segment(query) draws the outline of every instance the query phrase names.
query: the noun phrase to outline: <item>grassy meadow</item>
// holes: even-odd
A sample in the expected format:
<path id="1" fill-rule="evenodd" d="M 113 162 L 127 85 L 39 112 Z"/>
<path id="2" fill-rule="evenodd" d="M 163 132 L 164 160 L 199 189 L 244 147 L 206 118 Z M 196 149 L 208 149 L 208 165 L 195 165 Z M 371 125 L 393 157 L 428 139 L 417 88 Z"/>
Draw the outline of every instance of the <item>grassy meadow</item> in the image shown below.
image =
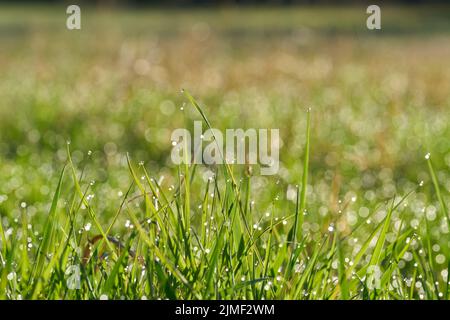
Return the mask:
<path id="1" fill-rule="evenodd" d="M 450 252 L 450 12 L 449 7 L 382 7 L 382 31 L 367 31 L 365 7 L 232 8 L 210 9 L 123 9 L 82 7 L 82 30 L 67 31 L 65 6 L 1 6 L 0 11 L 0 299 L 449 299 Z M 194 120 L 204 120 L 202 113 L 213 128 L 280 128 L 280 169 L 277 175 L 260 176 L 258 166 L 175 166 L 171 160 L 171 132 L 176 128 L 192 129 Z"/>

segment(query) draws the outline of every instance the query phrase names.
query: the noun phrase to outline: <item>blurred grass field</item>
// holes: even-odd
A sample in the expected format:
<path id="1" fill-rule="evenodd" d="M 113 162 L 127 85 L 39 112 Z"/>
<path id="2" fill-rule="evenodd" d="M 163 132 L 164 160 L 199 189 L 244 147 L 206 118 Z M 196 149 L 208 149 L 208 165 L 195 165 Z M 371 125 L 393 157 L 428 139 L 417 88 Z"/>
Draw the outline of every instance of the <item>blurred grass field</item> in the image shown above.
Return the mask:
<path id="1" fill-rule="evenodd" d="M 64 298 L 95 299 L 104 294 L 112 298 L 291 298 L 342 298 L 439 299 L 448 297 L 449 233 L 447 221 L 450 185 L 450 7 L 382 7 L 382 31 L 367 31 L 365 7 L 335 8 L 331 7 L 186 9 L 187 10 L 82 8 L 82 30 L 70 31 L 65 28 L 65 7 L 27 6 L 0 6 L 0 199 L 1 229 L 0 297 L 8 299 L 27 298 Z M 238 196 L 218 169 L 216 188 L 206 178 L 213 169 L 202 166 L 183 173 L 193 179 L 187 191 L 179 177 L 179 169 L 170 161 L 170 134 L 174 128 L 192 128 L 193 122 L 202 118 L 180 91 L 186 88 L 200 103 L 214 128 L 281 128 L 280 173 L 275 176 L 246 176 L 244 168 L 236 167 L 234 173 L 240 184 Z M 82 289 L 66 290 L 64 271 L 72 264 L 82 263 L 81 250 L 90 244 L 88 240 L 101 232 L 90 214 L 91 210 L 104 230 L 114 221 L 109 235 L 122 239 L 144 258 L 147 272 L 144 277 L 133 271 L 142 266 L 131 258 L 109 254 L 110 261 L 101 260 L 99 250 L 83 269 Z M 62 169 L 68 160 L 67 142 L 83 195 L 81 201 L 68 166 L 54 213 L 45 260 L 52 263 L 40 273 L 33 269 L 46 238 L 45 224 Z M 306 109 L 311 108 L 310 158 L 305 213 L 296 207 L 296 184 L 302 189 L 306 131 Z M 135 182 L 126 201 L 131 208 L 114 218 L 133 179 L 126 162 L 127 153 L 150 198 L 162 210 L 152 213 Z M 129 229 L 130 222 L 162 214 L 175 231 Z M 229 239 L 218 230 L 240 203 L 250 230 L 238 232 L 231 223 Z M 386 277 L 381 291 L 374 291 L 364 285 L 368 267 L 376 262 Z M 287 240 L 297 215 L 303 215 L 298 250 Z M 191 212 L 192 230 L 185 239 L 186 223 L 176 220 Z M 371 233 L 386 222 L 385 243 Z M 391 215 L 390 204 L 415 190 Z M 425 154 L 430 153 L 436 175 L 434 185 Z M 359 269 L 360 274 L 343 274 L 340 266 Z M 160 199 L 162 193 L 173 194 L 173 202 Z M 163 253 L 154 262 L 154 245 Z M 161 190 L 155 193 L 150 186 L 157 180 Z M 146 180 L 143 166 L 154 180 Z"/>

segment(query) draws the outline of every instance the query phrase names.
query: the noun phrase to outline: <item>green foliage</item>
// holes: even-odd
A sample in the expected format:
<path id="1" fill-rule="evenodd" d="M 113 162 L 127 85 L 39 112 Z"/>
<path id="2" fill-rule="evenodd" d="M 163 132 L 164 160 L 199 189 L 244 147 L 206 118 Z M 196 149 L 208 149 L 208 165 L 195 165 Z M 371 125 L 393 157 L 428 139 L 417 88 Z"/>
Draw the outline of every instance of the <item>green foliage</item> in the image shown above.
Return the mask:
<path id="1" fill-rule="evenodd" d="M 448 20 L 443 9 L 409 9 L 397 19 L 400 8 L 389 8 L 383 14 L 385 33 L 369 34 L 356 8 L 341 9 L 342 19 L 333 19 L 333 9 L 278 10 L 172 12 L 178 18 L 167 21 L 165 12 L 83 12 L 83 29 L 77 34 L 58 28 L 61 20 L 56 12 L 47 8 L 25 12 L 12 22 L 11 17 L 20 13 L 12 6 L 0 11 L 0 31 L 2 71 L 0 81 L 0 299 L 300 299 L 449 299 L 449 247 L 450 133 Z M 172 165 L 170 131 L 183 126 L 191 130 L 194 120 L 202 120 L 205 128 L 280 128 L 281 148 L 279 174 L 260 177 L 257 166 L 221 165 Z M 420 28 L 413 22 L 420 16 Z"/>

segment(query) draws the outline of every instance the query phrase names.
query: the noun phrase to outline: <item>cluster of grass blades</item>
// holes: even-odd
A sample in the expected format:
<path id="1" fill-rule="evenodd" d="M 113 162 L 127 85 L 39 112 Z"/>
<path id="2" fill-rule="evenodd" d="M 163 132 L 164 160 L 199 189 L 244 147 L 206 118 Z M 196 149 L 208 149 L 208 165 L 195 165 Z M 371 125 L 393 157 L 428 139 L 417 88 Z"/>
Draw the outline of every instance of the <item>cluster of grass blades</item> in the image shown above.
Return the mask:
<path id="1" fill-rule="evenodd" d="M 382 204 L 386 209 L 386 216 L 368 233 L 360 233 L 360 243 L 357 248 L 349 246 L 349 242 L 364 226 L 364 221 L 345 233 L 336 228 L 338 220 L 328 227 L 317 242 L 303 227 L 306 218 L 310 143 L 310 113 L 308 109 L 302 179 L 297 188 L 295 207 L 280 219 L 279 205 L 274 201 L 269 211 L 261 218 L 253 212 L 250 197 L 252 177 L 235 171 L 229 164 L 216 167 L 214 177 L 206 181 L 202 190 L 203 200 L 197 211 L 192 210 L 191 184 L 196 174 L 196 165 L 181 165 L 178 169 L 178 185 L 169 192 L 142 165 L 136 166 L 127 155 L 127 161 L 132 182 L 122 199 L 121 204 L 106 228 L 99 222 L 99 215 L 86 199 L 90 188 L 71 160 L 69 146 L 67 167 L 62 170 L 38 246 L 33 256 L 27 249 L 26 240 L 13 241 L 0 224 L 1 245 L 0 284 L 0 298 L 5 299 L 289 299 L 448 299 L 448 280 L 442 276 L 433 259 L 429 237 L 410 227 L 398 210 L 414 190 L 404 196 Z M 448 212 L 431 162 L 428 158 L 429 170 L 442 213 L 448 222 Z M 69 179 L 73 193 L 67 210 L 61 210 L 58 205 L 64 181 Z M 121 215 L 129 218 L 127 233 L 118 238 L 111 233 Z M 411 254 L 414 265 L 410 276 L 398 265 L 407 252 Z M 212 128 L 202 108 L 189 93 L 185 92 L 186 97 L 199 113 L 207 126 Z M 80 214 L 87 215 L 82 219 L 93 226 L 90 234 L 77 232 Z M 22 222 L 22 239 L 28 238 L 25 215 Z M 394 228 L 392 221 L 394 215 L 399 216 L 400 225 Z"/>

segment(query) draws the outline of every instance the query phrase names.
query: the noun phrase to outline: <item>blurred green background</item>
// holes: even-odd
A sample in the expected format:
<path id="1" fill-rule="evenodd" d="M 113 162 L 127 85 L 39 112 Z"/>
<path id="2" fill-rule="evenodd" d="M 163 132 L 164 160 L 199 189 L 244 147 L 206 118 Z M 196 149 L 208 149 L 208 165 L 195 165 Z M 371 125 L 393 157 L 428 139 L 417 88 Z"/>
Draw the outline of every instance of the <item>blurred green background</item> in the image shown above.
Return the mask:
<path id="1" fill-rule="evenodd" d="M 170 133 L 177 127 L 190 127 L 200 116 L 187 103 L 180 91 L 184 87 L 201 102 L 215 128 L 279 128 L 282 141 L 280 175 L 264 177 L 255 176 L 252 195 L 258 212 L 263 213 L 274 199 L 286 200 L 287 191 L 300 181 L 305 135 L 305 109 L 312 107 L 311 175 L 308 199 L 310 211 L 319 212 L 307 226 L 317 230 L 328 225 L 326 220 L 335 220 L 342 200 L 358 197 L 355 207 L 348 210 L 352 219 L 343 221 L 342 230 L 352 227 L 347 221 L 363 218 L 367 207 L 405 193 L 425 180 L 424 192 L 417 195 L 413 214 L 421 215 L 424 203 L 436 200 L 431 192 L 424 154 L 431 152 L 440 183 L 450 191 L 450 87 L 450 11 L 448 6 L 382 6 L 382 31 L 371 31 L 366 28 L 366 5 L 341 7 L 319 6 L 267 7 L 196 7 L 174 8 L 94 6 L 81 6 L 82 30 L 66 30 L 66 4 L 0 5 L 0 209 L 4 225 L 9 226 L 20 213 L 20 203 L 26 203 L 29 216 L 37 216 L 48 211 L 58 175 L 66 160 L 66 141 L 70 141 L 75 163 L 83 170 L 86 184 L 95 179 L 93 203 L 104 222 L 115 212 L 131 180 L 125 162 L 126 151 L 135 162 L 143 161 L 155 178 L 164 177 L 163 186 L 168 189 L 176 182 L 176 169 L 170 161 Z M 194 204 L 202 198 L 201 187 L 204 182 L 200 176 L 194 183 Z M 288 213 L 295 204 L 289 201 L 282 205 L 281 214 Z"/>

